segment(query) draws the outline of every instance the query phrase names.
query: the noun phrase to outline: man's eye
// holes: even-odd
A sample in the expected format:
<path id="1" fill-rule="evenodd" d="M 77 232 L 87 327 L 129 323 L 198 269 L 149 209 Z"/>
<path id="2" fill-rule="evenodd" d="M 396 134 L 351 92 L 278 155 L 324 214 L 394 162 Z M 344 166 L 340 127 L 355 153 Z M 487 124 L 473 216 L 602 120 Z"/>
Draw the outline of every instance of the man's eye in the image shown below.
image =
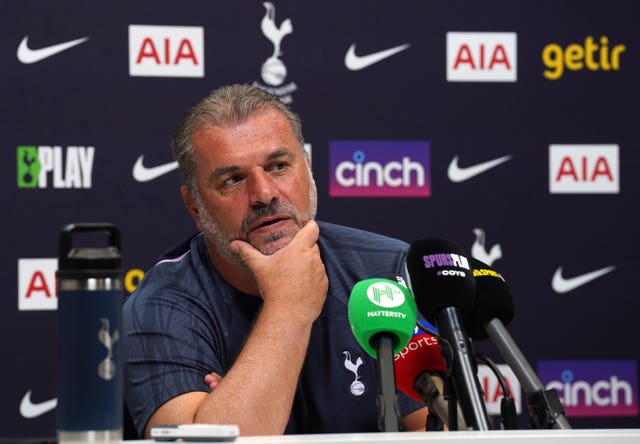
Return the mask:
<path id="1" fill-rule="evenodd" d="M 281 171 L 287 168 L 287 163 L 285 162 L 279 162 L 272 165 L 271 168 L 272 171 Z"/>
<path id="2" fill-rule="evenodd" d="M 223 185 L 226 186 L 231 186 L 241 181 L 242 180 L 242 176 L 238 175 L 233 175 L 224 180 Z"/>

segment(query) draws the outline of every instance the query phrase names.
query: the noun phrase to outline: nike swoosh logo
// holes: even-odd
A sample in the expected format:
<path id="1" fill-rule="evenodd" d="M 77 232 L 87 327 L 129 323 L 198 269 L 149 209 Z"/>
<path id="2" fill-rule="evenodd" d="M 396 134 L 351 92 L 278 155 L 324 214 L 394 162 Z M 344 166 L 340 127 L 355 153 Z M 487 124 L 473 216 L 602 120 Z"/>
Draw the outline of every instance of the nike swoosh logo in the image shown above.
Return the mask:
<path id="1" fill-rule="evenodd" d="M 564 278 L 562 275 L 562 267 L 559 267 L 554 274 L 552 281 L 552 287 L 555 292 L 560 293 L 566 293 L 586 284 L 614 270 L 616 266 L 610 266 L 597 270 L 571 278 Z"/>
<path id="2" fill-rule="evenodd" d="M 25 36 L 18 46 L 17 55 L 18 60 L 24 64 L 30 64 L 43 60 L 87 41 L 90 37 L 85 37 L 70 41 L 38 49 L 30 49 L 28 46 L 28 36 Z"/>
<path id="3" fill-rule="evenodd" d="M 148 168 L 144 166 L 143 161 L 144 156 L 140 155 L 136 161 L 133 168 L 133 176 L 136 181 L 141 182 L 147 182 L 153 180 L 174 170 L 178 168 L 178 164 L 177 161 L 171 162 L 164 164 Z"/>
<path id="4" fill-rule="evenodd" d="M 355 49 L 356 45 L 352 44 L 346 53 L 344 61 L 346 67 L 350 70 L 355 71 L 363 69 L 381 61 L 394 55 L 408 48 L 411 45 L 407 44 L 362 56 L 355 55 Z"/>
<path id="5" fill-rule="evenodd" d="M 458 156 L 454 157 L 448 167 L 448 177 L 453 182 L 462 182 L 474 177 L 487 171 L 511 159 L 513 155 L 508 155 L 496 159 L 481 163 L 468 167 L 462 168 L 458 166 Z"/>
<path id="6" fill-rule="evenodd" d="M 31 390 L 28 390 L 22 399 L 20 406 L 20 414 L 25 418 L 30 419 L 38 417 L 54 409 L 57 405 L 57 398 L 50 399 L 50 400 L 39 403 L 33 403 L 31 400 Z"/>

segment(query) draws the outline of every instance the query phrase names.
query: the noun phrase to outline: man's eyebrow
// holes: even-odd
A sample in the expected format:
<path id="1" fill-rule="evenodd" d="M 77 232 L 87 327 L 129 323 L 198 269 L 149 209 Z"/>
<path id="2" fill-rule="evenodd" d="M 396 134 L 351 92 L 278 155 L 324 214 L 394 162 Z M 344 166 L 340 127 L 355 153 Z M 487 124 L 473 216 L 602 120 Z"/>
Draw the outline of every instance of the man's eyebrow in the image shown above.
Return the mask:
<path id="1" fill-rule="evenodd" d="M 232 165 L 230 166 L 220 167 L 215 169 L 212 173 L 211 176 L 212 179 L 217 179 L 228 174 L 239 170 L 241 168 L 240 167 L 236 165 Z"/>
<path id="2" fill-rule="evenodd" d="M 291 156 L 292 154 L 290 150 L 285 148 L 284 148 L 276 150 L 267 157 L 267 160 L 271 160 L 282 157 L 287 156 Z"/>
<path id="3" fill-rule="evenodd" d="M 240 166 L 236 165 L 226 166 L 217 168 L 212 172 L 211 177 L 213 179 L 217 179 L 230 173 L 240 170 Z M 275 151 L 271 153 L 267 156 L 267 161 L 271 161 L 282 157 L 291 156 L 292 154 L 291 150 L 284 148 Z"/>

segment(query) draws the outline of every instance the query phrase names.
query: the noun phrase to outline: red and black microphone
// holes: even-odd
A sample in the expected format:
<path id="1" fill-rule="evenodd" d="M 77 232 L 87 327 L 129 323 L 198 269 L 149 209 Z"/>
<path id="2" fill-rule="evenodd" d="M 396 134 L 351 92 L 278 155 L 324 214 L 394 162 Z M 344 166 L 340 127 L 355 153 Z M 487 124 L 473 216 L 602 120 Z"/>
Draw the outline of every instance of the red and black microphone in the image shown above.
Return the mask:
<path id="1" fill-rule="evenodd" d="M 427 404 L 430 414 L 434 414 L 441 422 L 434 424 L 434 428 L 438 429 L 440 424 L 449 426 L 449 404 L 442 395 L 441 390 L 434 379 L 444 378 L 446 367 L 438 343 L 438 337 L 422 331 L 416 326 L 416 332 L 407 345 L 398 353 L 394 357 L 397 387 L 410 397 Z M 457 421 L 458 427 L 465 428 L 462 413 L 458 409 Z"/>

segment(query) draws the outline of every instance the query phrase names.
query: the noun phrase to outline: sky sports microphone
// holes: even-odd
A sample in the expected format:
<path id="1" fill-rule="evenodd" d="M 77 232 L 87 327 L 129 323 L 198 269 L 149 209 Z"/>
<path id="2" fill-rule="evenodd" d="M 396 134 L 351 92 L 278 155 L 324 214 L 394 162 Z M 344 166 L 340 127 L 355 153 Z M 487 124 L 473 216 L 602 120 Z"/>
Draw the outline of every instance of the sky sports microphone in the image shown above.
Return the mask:
<path id="1" fill-rule="evenodd" d="M 429 407 L 429 414 L 435 414 L 442 424 L 449 426 L 449 405 L 442 395 L 442 388 L 439 383 L 444 377 L 446 370 L 445 364 L 438 343 L 437 337 L 422 330 L 431 330 L 430 325 L 425 328 L 419 328 L 418 325 L 423 326 L 427 321 L 418 320 L 418 324 L 410 341 L 399 353 L 394 356 L 394 361 L 397 387 L 410 397 L 423 402 Z M 461 410 L 457 409 L 457 425 L 459 429 L 466 428 Z"/>
<path id="2" fill-rule="evenodd" d="M 401 430 L 401 421 L 397 397 L 393 358 L 408 342 L 414 330 L 417 318 L 417 310 L 414 299 L 408 289 L 390 279 L 374 278 L 358 282 L 352 289 L 348 303 L 348 318 L 354 336 L 363 349 L 376 360 L 378 388 L 379 427 L 382 432 L 396 432 Z"/>
<path id="3" fill-rule="evenodd" d="M 471 309 L 475 303 L 475 282 L 469 262 L 456 245 L 444 239 L 420 239 L 411 244 L 407 254 L 406 265 L 409 285 L 414 295 L 418 309 L 427 319 L 438 327 L 440 337 L 446 341 L 451 353 L 445 353 L 445 362 L 449 370 L 447 379 L 444 383 L 452 382 L 456 396 L 462 410 L 467 426 L 475 430 L 489 430 L 489 421 L 480 383 L 477 376 L 477 367 L 469 339 L 462 326 L 462 313 Z"/>
<path id="4" fill-rule="evenodd" d="M 571 429 L 555 390 L 545 390 L 544 386 L 505 327 L 513 319 L 514 309 L 512 293 L 502 275 L 488 265 L 471 257 L 470 262 L 472 266 L 476 284 L 476 304 L 464 317 L 464 322 L 470 337 L 474 339 L 484 339 L 489 337 L 518 379 L 527 397 L 527 402 L 532 419 L 534 428 Z"/>

